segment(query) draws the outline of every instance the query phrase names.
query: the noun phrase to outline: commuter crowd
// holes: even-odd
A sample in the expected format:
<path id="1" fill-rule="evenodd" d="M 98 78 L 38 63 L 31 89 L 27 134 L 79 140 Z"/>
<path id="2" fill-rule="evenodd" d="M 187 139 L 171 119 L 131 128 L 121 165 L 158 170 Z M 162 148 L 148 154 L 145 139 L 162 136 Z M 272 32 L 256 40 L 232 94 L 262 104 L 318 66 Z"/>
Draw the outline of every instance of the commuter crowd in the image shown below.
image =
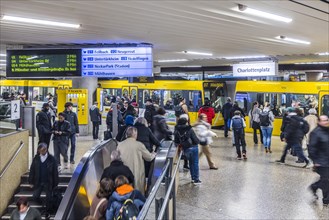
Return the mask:
<path id="1" fill-rule="evenodd" d="M 89 214 L 85 219 L 127 219 L 136 217 L 142 208 L 148 195 L 154 160 L 163 140 L 173 141 L 179 149 L 183 151 L 184 169 L 189 170 L 192 184 L 198 185 L 202 183 L 199 172 L 199 161 L 204 153 L 211 171 L 218 169 L 213 159 L 210 146 L 217 135 L 211 129 L 212 121 L 216 115 L 209 99 L 205 99 L 205 104 L 199 108 L 197 121 L 191 125 L 187 104 L 184 97 L 179 97 L 179 104 L 174 107 L 176 119 L 176 125 L 173 132 L 168 126 L 166 119 L 166 110 L 153 103 L 152 99 L 147 99 L 145 103 L 145 110 L 143 114 L 138 114 L 138 106 L 135 100 L 123 99 L 113 97 L 107 100 L 114 104 L 107 114 L 106 119 L 106 138 L 115 138 L 118 142 L 117 149 L 112 152 L 110 166 L 105 169 L 101 177 L 98 190 L 92 201 Z M 227 99 L 221 110 L 224 120 L 224 137 L 228 138 L 230 129 L 232 133 L 232 144 L 235 148 L 238 160 L 247 160 L 247 148 L 245 139 L 246 115 L 249 115 L 249 124 L 253 131 L 253 138 L 254 144 L 262 143 L 266 153 L 272 153 L 271 140 L 275 116 L 283 115 L 283 122 L 281 128 L 281 140 L 286 143 L 282 156 L 277 162 L 284 163 L 288 152 L 297 157 L 297 163 L 304 163 L 304 167 L 313 167 L 313 170 L 319 174 L 320 179 L 311 185 L 310 190 L 317 199 L 317 189 L 323 190 L 323 204 L 329 204 L 329 124 L 328 117 L 324 115 L 317 118 L 315 108 L 310 108 L 305 118 L 302 110 L 298 106 L 286 108 L 271 107 L 269 103 L 260 106 L 258 102 L 253 102 L 251 110 L 246 114 L 236 101 L 232 104 L 231 98 Z M 79 125 L 77 115 L 72 110 L 73 103 L 67 102 L 65 106 L 65 111 L 58 114 L 58 120 L 52 121 L 49 111 L 50 107 L 49 103 L 44 103 L 42 110 L 36 115 L 36 124 L 39 136 L 38 151 L 34 158 L 30 169 L 29 182 L 34 191 L 33 199 L 46 205 L 47 212 L 52 212 L 53 193 L 58 185 L 58 176 L 62 169 L 61 156 L 63 157 L 64 169 L 75 162 L 76 137 L 79 136 Z M 96 101 L 89 111 L 93 129 L 93 139 L 99 139 L 99 127 L 102 121 L 102 117 Z M 26 208 L 35 214 L 37 211 L 33 210 L 24 199 L 17 201 L 17 209 L 13 214 L 25 213 Z M 54 156 L 48 153 L 48 148 L 52 137 L 54 145 Z M 40 195 L 43 190 L 46 194 L 45 202 L 40 200 Z M 304 155 L 303 148 L 308 149 L 309 159 Z M 112 135 L 115 130 L 119 131 L 116 136 Z M 70 145 L 70 158 L 67 154 Z M 257 132 L 261 135 L 259 140 Z"/>

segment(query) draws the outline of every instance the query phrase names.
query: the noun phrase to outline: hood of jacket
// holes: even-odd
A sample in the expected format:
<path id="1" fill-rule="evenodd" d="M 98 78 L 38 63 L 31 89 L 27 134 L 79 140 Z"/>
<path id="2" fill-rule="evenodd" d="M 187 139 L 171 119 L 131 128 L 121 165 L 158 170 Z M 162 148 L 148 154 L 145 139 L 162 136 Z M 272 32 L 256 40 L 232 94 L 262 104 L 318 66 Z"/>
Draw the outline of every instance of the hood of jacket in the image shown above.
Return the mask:
<path id="1" fill-rule="evenodd" d="M 204 125 L 208 130 L 209 128 L 210 130 L 211 126 L 209 123 L 202 120 L 201 121 L 197 121 L 193 126 L 195 126 L 195 127 L 200 125 Z"/>
<path id="2" fill-rule="evenodd" d="M 97 106 L 96 105 L 92 105 L 90 109 L 93 111 L 93 110 L 97 108 Z"/>
<path id="3" fill-rule="evenodd" d="M 133 187 L 128 184 L 124 184 L 126 185 L 123 185 L 119 187 L 112 193 L 112 197 L 117 201 L 121 202 L 122 203 L 130 197 L 133 191 Z"/>
<path id="4" fill-rule="evenodd" d="M 176 125 L 175 127 L 175 131 L 176 129 L 180 134 L 184 133 L 192 128 L 191 127 L 190 125 Z"/>

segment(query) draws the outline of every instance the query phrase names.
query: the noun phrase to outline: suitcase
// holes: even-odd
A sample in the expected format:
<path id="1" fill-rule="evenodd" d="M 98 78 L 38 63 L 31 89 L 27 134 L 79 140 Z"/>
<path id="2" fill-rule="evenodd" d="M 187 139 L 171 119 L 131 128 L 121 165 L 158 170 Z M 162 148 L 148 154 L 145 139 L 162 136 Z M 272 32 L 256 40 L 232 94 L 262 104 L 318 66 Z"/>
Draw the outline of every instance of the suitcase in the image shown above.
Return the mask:
<path id="1" fill-rule="evenodd" d="M 107 140 L 112 138 L 112 134 L 110 130 L 106 130 L 105 132 L 104 130 L 104 140 Z"/>

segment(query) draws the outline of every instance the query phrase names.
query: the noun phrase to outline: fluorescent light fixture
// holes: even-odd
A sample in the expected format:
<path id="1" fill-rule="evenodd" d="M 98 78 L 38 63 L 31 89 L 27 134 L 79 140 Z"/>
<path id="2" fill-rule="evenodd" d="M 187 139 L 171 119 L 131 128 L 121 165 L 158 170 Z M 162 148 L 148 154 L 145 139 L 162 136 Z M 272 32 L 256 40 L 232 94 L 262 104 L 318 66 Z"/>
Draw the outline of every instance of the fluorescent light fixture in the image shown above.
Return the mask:
<path id="1" fill-rule="evenodd" d="M 207 56 L 211 56 L 214 54 L 210 53 L 199 52 L 191 51 L 183 51 L 183 53 L 195 55 L 202 55 Z"/>
<path id="2" fill-rule="evenodd" d="M 0 62 L 6 62 L 6 60 L 0 60 Z"/>
<path id="3" fill-rule="evenodd" d="M 189 60 L 185 59 L 172 59 L 170 60 L 158 60 L 159 63 L 172 62 L 184 62 Z"/>
<path id="4" fill-rule="evenodd" d="M 230 57 L 224 57 L 224 59 L 230 59 L 228 60 L 232 59 L 234 60 L 235 59 L 252 59 L 265 58 L 269 56 L 259 55 L 261 56 L 244 56 Z"/>
<path id="5" fill-rule="evenodd" d="M 319 61 L 321 62 L 307 62 L 295 63 L 293 63 L 298 65 L 299 64 L 329 64 L 329 62 L 323 62 Z"/>
<path id="6" fill-rule="evenodd" d="M 290 42 L 303 44 L 307 44 L 308 45 L 312 43 L 310 42 L 301 40 L 290 38 L 283 36 L 278 36 L 274 38 Z"/>
<path id="7" fill-rule="evenodd" d="M 37 56 L 33 56 L 26 59 L 27 60 L 31 60 L 39 57 Z"/>
<path id="8" fill-rule="evenodd" d="M 73 24 L 57 22 L 44 20 L 34 19 L 11 16 L 5 15 L 2 18 L 2 20 L 13 21 L 26 23 L 39 24 L 49 26 L 70 27 L 68 28 L 79 28 L 82 26 L 79 24 Z"/>
<path id="9" fill-rule="evenodd" d="M 290 18 L 288 18 L 281 16 L 269 13 L 254 9 L 253 9 L 241 4 L 238 4 L 238 11 L 255 16 L 256 16 L 269 19 L 283 22 L 288 23 L 289 23 L 293 20 Z"/>
<path id="10" fill-rule="evenodd" d="M 324 56 L 328 56 L 329 54 L 329 52 L 322 52 L 324 53 L 319 53 L 316 55 Z"/>
<path id="11" fill-rule="evenodd" d="M 0 63 L 0 66 L 6 66 L 6 64 L 4 64 Z"/>
<path id="12" fill-rule="evenodd" d="M 6 54 L 0 54 L 0 56 L 5 57 L 6 57 Z"/>
<path id="13" fill-rule="evenodd" d="M 203 66 L 199 65 L 190 65 L 186 66 L 179 66 L 182 68 L 200 68 Z"/>

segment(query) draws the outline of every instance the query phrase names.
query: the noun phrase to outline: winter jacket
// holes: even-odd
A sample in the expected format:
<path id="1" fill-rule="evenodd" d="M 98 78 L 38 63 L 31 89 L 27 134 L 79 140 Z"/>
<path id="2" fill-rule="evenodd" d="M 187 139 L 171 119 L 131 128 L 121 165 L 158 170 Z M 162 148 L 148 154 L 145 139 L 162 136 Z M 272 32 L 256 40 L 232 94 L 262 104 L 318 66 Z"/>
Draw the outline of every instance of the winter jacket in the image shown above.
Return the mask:
<path id="1" fill-rule="evenodd" d="M 138 141 L 142 142 L 148 151 L 152 153 L 153 151 L 153 145 L 155 145 L 157 147 L 161 146 L 159 141 L 154 135 L 150 129 L 143 124 L 139 123 L 135 123 L 134 127 L 138 128 L 137 129 L 137 141 Z"/>
<path id="2" fill-rule="evenodd" d="M 43 110 L 37 113 L 36 118 L 36 127 L 38 131 L 39 135 L 47 134 L 51 134 L 52 133 L 51 128 L 52 130 L 51 120 L 51 116 L 49 112 L 46 112 L 43 108 Z"/>
<path id="3" fill-rule="evenodd" d="M 155 155 L 150 153 L 141 142 L 137 141 L 133 138 L 127 138 L 127 139 L 119 143 L 117 148 L 121 153 L 121 158 L 124 164 L 129 167 L 132 172 L 134 176 L 134 183 L 135 189 L 137 189 L 143 193 L 144 195 L 145 185 L 145 177 L 144 160 L 147 161 L 151 161 L 154 159 Z"/>
<path id="4" fill-rule="evenodd" d="M 303 119 L 306 121 L 307 121 L 310 127 L 309 131 L 306 135 L 306 141 L 308 145 L 309 142 L 309 138 L 310 134 L 317 126 L 318 121 L 318 117 L 315 115 L 311 115 L 311 114 L 307 116 Z"/>
<path id="5" fill-rule="evenodd" d="M 204 121 L 198 121 L 194 126 L 197 136 L 200 141 L 200 143 L 205 142 L 206 142 L 207 145 L 213 143 L 212 137 L 216 136 L 216 133 L 215 133 L 210 130 L 211 126 L 210 124 Z"/>
<path id="6" fill-rule="evenodd" d="M 153 104 L 149 105 L 146 105 L 145 108 L 144 118 L 146 119 L 149 125 L 152 125 L 153 123 L 153 117 L 157 114 L 156 111 L 156 110 Z"/>
<path id="7" fill-rule="evenodd" d="M 93 105 L 89 110 L 90 118 L 92 122 L 101 122 L 101 117 L 102 119 L 100 112 L 99 113 L 99 108 L 95 105 Z"/>
<path id="8" fill-rule="evenodd" d="M 63 122 L 57 121 L 55 121 L 52 129 L 53 131 L 53 137 L 54 143 L 58 144 L 62 144 L 68 145 L 69 143 L 69 137 L 71 133 L 69 132 L 71 131 L 70 124 L 68 121 L 64 120 Z M 61 131 L 62 133 L 61 135 L 57 134 L 55 134 L 55 131 Z"/>
<path id="9" fill-rule="evenodd" d="M 123 115 L 124 120 L 128 115 L 134 116 L 132 117 L 137 117 L 137 113 L 133 106 L 132 105 L 128 105 L 128 106 L 126 110 Z"/>
<path id="10" fill-rule="evenodd" d="M 124 175 L 129 181 L 129 183 L 133 184 L 134 182 L 134 176 L 132 172 L 129 168 L 128 166 L 124 165 L 122 161 L 116 160 L 115 160 L 111 162 L 110 166 L 104 169 L 103 173 L 101 177 L 101 181 L 104 178 L 111 178 L 114 182 L 117 176 Z"/>
<path id="11" fill-rule="evenodd" d="M 207 106 L 203 106 L 199 109 L 198 114 L 198 115 L 202 114 L 202 113 L 207 115 L 207 120 L 210 125 L 212 125 L 212 120 L 215 116 L 215 112 L 213 107 Z"/>
<path id="12" fill-rule="evenodd" d="M 166 118 L 164 116 L 160 115 L 155 115 L 153 119 L 153 125 L 154 135 L 157 139 L 157 140 L 161 141 L 163 139 L 168 140 L 173 133 L 169 128 L 166 122 Z"/>
<path id="13" fill-rule="evenodd" d="M 254 120 L 257 124 L 258 123 L 260 122 L 259 115 L 261 113 L 261 109 L 257 107 L 255 107 L 251 110 L 250 110 L 248 114 L 249 118 L 249 125 L 251 128 Z"/>
<path id="14" fill-rule="evenodd" d="M 329 127 L 327 127 L 317 126 L 310 134 L 310 138 L 308 150 L 309 156 L 312 159 L 314 164 L 318 164 L 322 167 L 329 167 Z"/>
<path id="15" fill-rule="evenodd" d="M 73 113 L 75 112 L 65 110 L 64 112 L 65 114 L 65 120 L 66 120 L 70 123 L 71 129 L 71 134 L 79 133 L 79 128 L 78 119 L 76 113 Z"/>
<path id="16" fill-rule="evenodd" d="M 43 162 L 47 164 L 47 177 L 49 190 L 52 190 L 58 185 L 59 179 L 56 159 L 48 152 L 48 156 L 46 160 Z M 41 163 L 40 156 L 38 153 L 33 159 L 32 163 L 30 167 L 30 171 L 28 181 L 29 183 L 34 185 L 34 189 L 35 188 L 39 187 L 40 183 L 40 167 Z"/>
<path id="17" fill-rule="evenodd" d="M 260 126 L 263 127 L 273 127 L 274 117 L 274 115 L 272 111 L 267 107 L 266 106 L 263 110 L 264 113 L 267 113 L 268 111 L 269 116 L 268 114 L 269 118 L 269 122 L 270 122 L 269 126 Z"/>
<path id="18" fill-rule="evenodd" d="M 286 126 L 285 127 L 284 132 L 284 136 L 288 144 L 289 143 L 301 143 L 304 136 L 305 135 L 300 125 L 301 122 L 304 121 L 302 117 L 294 113 L 290 113 L 285 119 Z M 305 123 L 307 123 L 306 120 Z"/>
<path id="19" fill-rule="evenodd" d="M 113 129 L 113 124 L 112 126 L 113 120 L 113 110 L 111 109 L 112 110 L 108 111 L 106 119 L 107 129 L 109 129 L 111 132 Z M 118 110 L 117 119 L 118 123 L 118 127 L 119 126 L 124 124 L 122 115 L 120 111 Z"/>
<path id="20" fill-rule="evenodd" d="M 175 126 L 174 137 L 174 141 L 176 144 L 180 144 L 180 137 L 184 135 L 186 133 L 188 137 L 192 140 L 192 145 L 189 147 L 195 146 L 199 144 L 199 140 L 195 133 L 190 125 L 179 125 L 179 124 Z"/>
<path id="21" fill-rule="evenodd" d="M 234 112 L 236 111 L 240 111 L 241 114 L 244 119 L 245 117 L 245 115 L 243 109 L 242 109 L 237 105 L 233 105 L 233 107 L 231 109 L 230 114 L 230 118 L 233 118 L 234 116 Z"/>
<path id="22" fill-rule="evenodd" d="M 126 184 L 117 188 L 110 197 L 109 199 L 108 206 L 106 213 L 106 219 L 109 220 L 113 220 L 118 218 L 120 211 L 121 208 L 123 204 L 127 199 L 132 198 L 133 202 L 139 210 L 141 210 L 146 200 L 144 196 L 142 195 L 140 191 L 136 190 L 135 190 L 130 186 Z"/>
<path id="23" fill-rule="evenodd" d="M 223 105 L 222 110 L 222 114 L 224 118 L 224 120 L 226 120 L 230 118 L 230 112 L 232 107 L 232 103 L 231 102 L 227 102 Z"/>
<path id="24" fill-rule="evenodd" d="M 24 220 L 40 220 L 42 219 L 41 216 L 40 212 L 35 208 L 31 207 L 29 207 L 27 213 L 26 218 L 25 216 Z M 15 208 L 12 213 L 10 219 L 11 220 L 20 220 L 20 213 L 18 209 L 16 208 Z"/>

